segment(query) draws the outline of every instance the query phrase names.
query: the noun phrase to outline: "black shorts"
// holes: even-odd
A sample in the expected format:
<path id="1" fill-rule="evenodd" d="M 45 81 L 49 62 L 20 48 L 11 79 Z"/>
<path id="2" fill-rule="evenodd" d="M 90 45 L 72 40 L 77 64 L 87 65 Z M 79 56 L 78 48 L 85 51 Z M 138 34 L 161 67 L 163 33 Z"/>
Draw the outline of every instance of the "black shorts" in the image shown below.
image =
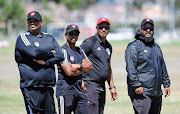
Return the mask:
<path id="1" fill-rule="evenodd" d="M 29 87 L 25 88 L 21 88 L 22 93 L 24 97 L 25 107 L 26 105 L 27 114 L 30 114 L 40 112 L 42 114 L 56 114 L 55 108 L 54 97 L 54 93 L 53 88 L 47 87 Z"/>

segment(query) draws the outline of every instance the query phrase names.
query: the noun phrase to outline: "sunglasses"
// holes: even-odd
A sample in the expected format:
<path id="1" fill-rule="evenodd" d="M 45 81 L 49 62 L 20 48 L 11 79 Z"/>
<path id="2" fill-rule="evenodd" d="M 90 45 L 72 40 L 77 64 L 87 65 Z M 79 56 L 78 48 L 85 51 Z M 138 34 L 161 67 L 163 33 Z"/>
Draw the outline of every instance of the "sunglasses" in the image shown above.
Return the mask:
<path id="1" fill-rule="evenodd" d="M 103 30 L 101 29 L 105 28 L 105 30 L 109 30 L 109 26 L 97 26 L 99 30 Z"/>
<path id="2" fill-rule="evenodd" d="M 71 32 L 67 34 L 70 36 L 79 36 L 79 33 L 77 32 L 73 33 L 75 32 Z"/>
<path id="3" fill-rule="evenodd" d="M 151 31 L 155 30 L 154 29 L 154 27 L 143 27 L 143 30 L 146 31 L 149 29 Z"/>

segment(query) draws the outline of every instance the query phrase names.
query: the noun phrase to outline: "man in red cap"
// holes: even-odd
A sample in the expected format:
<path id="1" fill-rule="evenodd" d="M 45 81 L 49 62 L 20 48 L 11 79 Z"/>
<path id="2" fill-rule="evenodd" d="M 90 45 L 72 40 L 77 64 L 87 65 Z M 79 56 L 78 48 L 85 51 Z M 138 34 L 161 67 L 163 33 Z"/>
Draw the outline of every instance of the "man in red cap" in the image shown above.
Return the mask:
<path id="1" fill-rule="evenodd" d="M 113 81 L 113 77 L 112 73 L 111 66 L 110 62 L 112 53 L 112 47 L 110 43 L 106 40 L 106 35 L 107 37 L 109 30 L 110 32 L 110 23 L 108 19 L 106 18 L 102 18 L 98 19 L 96 26 L 97 33 L 84 41 L 80 46 L 84 51 L 93 65 L 93 70 L 89 72 L 84 73 L 83 76 L 84 77 L 83 79 L 86 85 L 87 91 L 87 93 L 86 93 L 89 105 L 90 111 L 91 114 L 103 114 L 104 110 L 106 93 L 105 84 L 106 79 L 109 85 L 109 89 L 111 94 L 111 98 L 113 101 L 117 99 L 117 95 L 116 88 Z"/>

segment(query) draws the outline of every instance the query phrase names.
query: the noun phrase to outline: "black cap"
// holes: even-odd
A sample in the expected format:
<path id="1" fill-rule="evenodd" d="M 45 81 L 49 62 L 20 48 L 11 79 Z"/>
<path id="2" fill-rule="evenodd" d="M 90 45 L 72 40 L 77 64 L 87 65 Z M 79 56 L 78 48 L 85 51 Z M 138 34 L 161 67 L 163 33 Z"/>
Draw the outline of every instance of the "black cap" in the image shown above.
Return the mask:
<path id="1" fill-rule="evenodd" d="M 70 32 L 75 30 L 79 32 L 80 33 L 78 26 L 74 24 L 70 25 L 67 26 L 65 34 L 70 33 Z"/>
<path id="2" fill-rule="evenodd" d="M 27 20 L 31 19 L 35 19 L 41 21 L 42 19 L 41 14 L 40 16 L 39 12 L 35 11 L 30 12 L 27 16 Z"/>
<path id="3" fill-rule="evenodd" d="M 153 20 L 149 19 L 151 18 L 147 18 L 143 20 L 141 24 L 141 28 L 144 24 L 148 23 L 152 24 L 154 27 L 154 24 Z"/>

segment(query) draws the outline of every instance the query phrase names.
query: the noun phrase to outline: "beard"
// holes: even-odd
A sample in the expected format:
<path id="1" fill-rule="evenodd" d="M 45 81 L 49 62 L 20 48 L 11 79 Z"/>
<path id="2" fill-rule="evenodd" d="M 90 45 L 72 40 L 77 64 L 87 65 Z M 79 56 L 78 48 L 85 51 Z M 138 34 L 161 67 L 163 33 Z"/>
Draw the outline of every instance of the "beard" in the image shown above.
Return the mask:
<path id="1" fill-rule="evenodd" d="M 144 35 L 143 36 L 144 41 L 148 43 L 149 42 L 150 42 L 154 41 L 153 34 L 152 34 L 148 32 Z M 150 37 L 146 37 L 146 34 L 151 34 L 151 36 Z"/>
<path id="2" fill-rule="evenodd" d="M 148 37 L 144 36 L 143 37 L 144 41 L 146 42 L 150 42 L 154 41 L 154 40 L 153 36 Z"/>

